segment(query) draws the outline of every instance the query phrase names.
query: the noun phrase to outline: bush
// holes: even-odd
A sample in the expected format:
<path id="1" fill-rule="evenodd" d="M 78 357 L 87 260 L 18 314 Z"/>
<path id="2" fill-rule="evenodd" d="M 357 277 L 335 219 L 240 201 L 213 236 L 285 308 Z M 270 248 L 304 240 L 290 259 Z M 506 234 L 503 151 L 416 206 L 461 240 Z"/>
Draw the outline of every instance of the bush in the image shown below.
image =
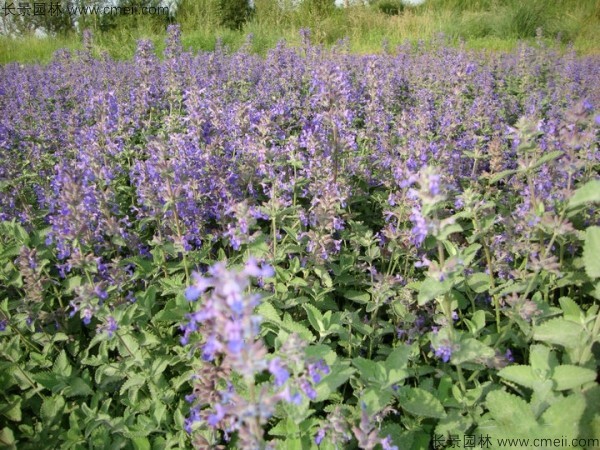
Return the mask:
<path id="1" fill-rule="evenodd" d="M 376 4 L 377 9 L 381 12 L 387 15 L 398 15 L 402 13 L 404 9 L 404 5 L 401 1 L 395 0 L 382 0 Z"/>
<path id="2" fill-rule="evenodd" d="M 219 7 L 221 25 L 231 29 L 235 29 L 240 30 L 250 15 L 251 9 L 248 0 L 221 0 Z"/>

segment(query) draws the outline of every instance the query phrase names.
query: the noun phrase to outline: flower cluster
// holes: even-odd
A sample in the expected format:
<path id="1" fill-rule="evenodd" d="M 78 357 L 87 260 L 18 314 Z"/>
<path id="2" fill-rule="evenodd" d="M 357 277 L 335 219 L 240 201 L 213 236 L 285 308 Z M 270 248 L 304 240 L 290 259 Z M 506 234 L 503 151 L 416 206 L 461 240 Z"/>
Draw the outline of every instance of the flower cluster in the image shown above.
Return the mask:
<path id="1" fill-rule="evenodd" d="M 317 398 L 315 387 L 330 370 L 324 361 L 301 361 L 304 344 L 295 336 L 291 336 L 282 347 L 278 355 L 270 355 L 260 336 L 261 317 L 253 313 L 260 300 L 260 295 L 247 293 L 251 277 L 268 278 L 274 276 L 273 268 L 259 265 L 256 260 L 250 258 L 241 271 L 228 270 L 223 262 L 211 267 L 205 276 L 194 272 L 194 283 L 185 290 L 185 298 L 194 303 L 202 297 L 202 306 L 195 312 L 187 315 L 187 322 L 182 326 L 183 336 L 180 341 L 185 345 L 191 343 L 193 348 L 200 348 L 203 362 L 202 368 L 195 378 L 195 391 L 188 399 L 193 404 L 185 427 L 191 434 L 198 424 L 223 431 L 227 440 L 235 432 L 245 448 L 259 448 L 263 438 L 263 427 L 274 413 L 276 404 L 282 401 L 298 405 L 303 401 L 302 392 L 310 401 Z M 266 370 L 273 378 L 271 383 L 255 384 L 255 377 Z M 198 333 L 202 339 L 196 342 L 192 337 Z M 241 378 L 237 384 L 232 373 Z"/>

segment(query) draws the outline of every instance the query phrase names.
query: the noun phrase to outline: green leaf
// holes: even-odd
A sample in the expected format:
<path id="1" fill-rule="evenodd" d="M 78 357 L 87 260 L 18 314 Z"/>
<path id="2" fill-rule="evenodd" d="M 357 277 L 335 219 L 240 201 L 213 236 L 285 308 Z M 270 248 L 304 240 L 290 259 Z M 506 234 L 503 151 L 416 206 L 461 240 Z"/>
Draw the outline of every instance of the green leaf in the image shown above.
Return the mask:
<path id="1" fill-rule="evenodd" d="M 423 417 L 441 418 L 445 417 L 445 411 L 440 401 L 431 393 L 421 388 L 405 388 L 398 391 L 399 400 L 399 404 L 403 409 L 412 414 L 419 417 Z"/>
<path id="2" fill-rule="evenodd" d="M 595 380 L 597 375 L 595 371 L 590 369 L 573 365 L 560 365 L 553 370 L 552 379 L 556 384 L 554 388 L 559 391 L 573 389 Z"/>
<path id="3" fill-rule="evenodd" d="M 487 292 L 490 288 L 490 275 L 483 273 L 475 273 L 468 277 L 467 282 L 468 286 L 476 293 L 480 293 Z"/>
<path id="4" fill-rule="evenodd" d="M 528 388 L 533 389 L 537 382 L 539 381 L 536 376 L 534 376 L 531 366 L 525 365 L 512 365 L 507 367 L 506 367 L 499 371 L 498 375 L 502 378 Z"/>
<path id="5" fill-rule="evenodd" d="M 49 372 L 39 372 L 33 375 L 33 379 L 39 383 L 44 387 L 55 393 L 59 391 L 66 386 L 65 381 L 69 378 L 57 373 L 47 371 Z"/>
<path id="6" fill-rule="evenodd" d="M 583 312 L 577 303 L 568 297 L 562 297 L 558 300 L 564 313 L 564 318 L 573 321 L 580 321 L 584 316 Z"/>
<path id="7" fill-rule="evenodd" d="M 450 291 L 452 285 L 449 280 L 445 280 L 441 282 L 430 277 L 427 277 L 421 284 L 419 289 L 418 300 L 418 304 L 422 306 L 432 300 Z"/>
<path id="8" fill-rule="evenodd" d="M 584 331 L 582 325 L 560 318 L 552 319 L 534 328 L 533 337 L 536 340 L 551 344 L 561 345 L 567 348 L 575 348 L 580 345 L 582 332 Z"/>
<path id="9" fill-rule="evenodd" d="M 367 412 L 371 417 L 386 407 L 390 402 L 393 398 L 393 393 L 389 390 L 383 390 L 376 387 L 371 387 L 366 389 L 360 399 L 366 406 Z"/>
<path id="10" fill-rule="evenodd" d="M 577 189 L 569 201 L 568 206 L 570 210 L 579 206 L 588 204 L 596 202 L 600 202 L 600 180 L 595 179 L 588 182 L 584 185 Z"/>
<path id="11" fill-rule="evenodd" d="M 498 424 L 509 429 L 532 429 L 537 426 L 537 422 L 535 416 L 526 401 L 521 398 L 503 391 L 497 390 L 489 393 L 486 398 L 486 405 L 491 415 Z"/>
<path id="12" fill-rule="evenodd" d="M 561 398 L 550 406 L 542 415 L 543 430 L 550 430 L 554 436 L 577 436 L 586 404 L 584 396 L 580 394 L 574 394 L 567 397 Z"/>
<path id="13" fill-rule="evenodd" d="M 132 439 L 132 442 L 135 450 L 151 450 L 151 445 L 149 440 L 145 437 L 138 437 Z"/>
<path id="14" fill-rule="evenodd" d="M 468 362 L 476 362 L 480 363 L 495 356 L 495 352 L 494 349 L 484 344 L 475 338 L 468 337 L 462 339 L 460 342 L 459 348 L 453 353 L 450 362 L 456 365 Z"/>
<path id="15" fill-rule="evenodd" d="M 261 316 L 264 321 L 269 322 L 275 324 L 279 324 L 281 321 L 279 314 L 275 308 L 270 302 L 264 301 L 258 306 L 256 310 L 257 314 Z"/>
<path id="16" fill-rule="evenodd" d="M 315 330 L 321 333 L 325 330 L 323 324 L 323 316 L 321 312 L 317 308 L 311 304 L 308 303 L 303 305 L 303 307 L 307 313 L 307 317 L 310 323 Z"/>
<path id="17" fill-rule="evenodd" d="M 470 319 L 464 319 L 464 320 L 468 327 L 471 334 L 476 335 L 485 327 L 485 312 L 480 309 L 474 313 Z"/>
<path id="18" fill-rule="evenodd" d="M 310 342 L 314 341 L 315 337 L 311 331 L 305 326 L 292 318 L 289 314 L 285 314 L 283 322 L 280 323 L 281 328 L 291 333 L 295 333 L 299 335 L 303 339 Z"/>
<path id="19" fill-rule="evenodd" d="M 320 267 L 316 267 L 315 266 L 314 271 L 321 280 L 322 281 L 324 286 L 330 288 L 333 286 L 333 282 L 330 275 L 329 274 L 326 269 Z"/>
<path id="20" fill-rule="evenodd" d="M 505 170 L 503 171 L 498 173 L 493 176 L 489 179 L 489 184 L 493 184 L 505 177 L 517 173 L 517 170 Z"/>
<path id="21" fill-rule="evenodd" d="M 594 226 L 587 228 L 584 246 L 583 259 L 586 273 L 591 278 L 600 278 L 600 227 Z"/>
<path id="22" fill-rule="evenodd" d="M 82 378 L 78 377 L 73 378 L 69 379 L 69 387 L 68 385 L 63 394 L 67 397 L 81 396 L 85 396 L 92 395 L 94 392 L 91 387 L 89 383 Z"/>
<path id="23" fill-rule="evenodd" d="M 366 384 L 369 385 L 373 383 L 381 383 L 385 381 L 386 377 L 386 372 L 383 363 L 374 361 L 361 357 L 357 357 L 352 360 L 352 364 L 358 369 L 361 380 Z"/>
<path id="24" fill-rule="evenodd" d="M 361 304 L 365 304 L 369 302 L 371 297 L 369 293 L 367 292 L 357 291 L 353 290 L 349 290 L 344 292 L 344 297 L 354 302 Z"/>
<path id="25" fill-rule="evenodd" d="M 59 354 L 54 363 L 53 372 L 60 375 L 64 377 L 69 377 L 72 372 L 72 368 L 69 362 L 65 351 L 63 349 Z"/>
<path id="26" fill-rule="evenodd" d="M 550 351 L 550 348 L 545 345 L 535 344 L 530 347 L 530 364 L 533 371 L 540 379 L 548 379 L 552 370 L 559 364 L 554 353 Z"/>
<path id="27" fill-rule="evenodd" d="M 316 387 L 317 397 L 316 401 L 318 402 L 327 400 L 336 389 L 343 384 L 355 373 L 355 369 L 347 366 L 339 365 L 334 365 L 328 375 L 324 376 L 320 383 L 318 383 Z"/>
<path id="28" fill-rule="evenodd" d="M 529 168 L 532 170 L 537 168 L 548 162 L 552 161 L 558 158 L 563 155 L 563 151 L 559 150 L 557 150 L 552 152 L 545 154 L 536 160 L 534 164 Z"/>
<path id="29" fill-rule="evenodd" d="M 6 404 L 0 404 L 0 413 L 10 420 L 18 422 L 22 421 L 22 413 L 21 409 L 22 397 L 15 395 L 10 396 Z"/>
<path id="30" fill-rule="evenodd" d="M 40 415 L 43 420 L 46 424 L 50 424 L 58 420 L 59 416 L 62 415 L 62 412 L 65 406 L 65 400 L 60 395 L 55 397 L 46 397 L 43 402 L 40 411 Z"/>
<path id="31" fill-rule="evenodd" d="M 175 299 L 170 299 L 166 304 L 162 310 L 155 314 L 152 320 L 153 323 L 160 322 L 175 322 L 182 321 L 185 316 L 185 314 L 189 313 L 189 308 L 184 308 L 183 306 L 179 306 Z"/>
<path id="32" fill-rule="evenodd" d="M 404 345 L 393 350 L 388 356 L 384 364 L 387 375 L 386 388 L 401 381 L 408 377 L 409 375 L 406 369 L 411 351 L 410 346 Z"/>

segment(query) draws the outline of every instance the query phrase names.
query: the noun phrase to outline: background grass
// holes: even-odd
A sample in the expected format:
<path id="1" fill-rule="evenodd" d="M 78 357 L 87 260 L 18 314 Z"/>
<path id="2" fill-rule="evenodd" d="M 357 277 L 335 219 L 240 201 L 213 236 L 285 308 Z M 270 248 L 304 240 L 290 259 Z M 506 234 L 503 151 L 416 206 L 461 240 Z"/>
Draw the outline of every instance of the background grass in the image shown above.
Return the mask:
<path id="1" fill-rule="evenodd" d="M 515 48 L 520 41 L 534 41 L 539 29 L 547 45 L 565 49 L 570 42 L 579 54 L 600 53 L 600 0 L 529 0 L 525 2 L 517 0 L 429 0 L 418 6 L 404 6 L 397 15 L 385 14 L 383 3 L 390 4 L 399 0 L 382 0 L 369 6 L 353 6 L 349 8 L 336 8 L 325 13 L 315 10 L 306 2 L 296 9 L 282 0 L 283 8 L 277 7 L 277 0 L 255 0 L 255 12 L 240 30 L 232 30 L 220 25 L 218 0 L 184 0 L 172 20 L 180 24 L 183 32 L 182 41 L 186 49 L 199 50 L 213 50 L 219 38 L 227 45 L 234 49 L 242 45 L 249 33 L 253 35 L 252 50 L 263 54 L 283 39 L 294 46 L 300 43 L 299 29 L 310 28 L 313 42 L 329 46 L 347 36 L 352 52 L 364 53 L 381 52 L 384 40 L 391 47 L 410 41 L 429 40 L 442 33 L 454 44 L 464 43 L 469 48 L 508 51 Z M 153 39 L 160 54 L 167 24 L 151 16 L 127 16 L 114 18 L 112 29 L 102 31 L 96 20 L 88 19 L 88 26 L 94 31 L 94 46 L 98 54 L 105 52 L 118 59 L 132 57 L 138 39 Z M 59 48 L 81 49 L 81 36 L 73 32 L 69 34 L 45 38 L 39 38 L 29 35 L 17 37 L 0 36 L 0 63 L 16 62 L 47 62 Z"/>

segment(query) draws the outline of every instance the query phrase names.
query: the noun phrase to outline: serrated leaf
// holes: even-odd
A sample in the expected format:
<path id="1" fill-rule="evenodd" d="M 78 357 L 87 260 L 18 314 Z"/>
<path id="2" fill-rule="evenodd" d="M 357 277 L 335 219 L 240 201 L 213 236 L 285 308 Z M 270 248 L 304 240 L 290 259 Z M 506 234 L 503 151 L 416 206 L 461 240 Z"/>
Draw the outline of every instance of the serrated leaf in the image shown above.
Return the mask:
<path id="1" fill-rule="evenodd" d="M 563 151 L 559 150 L 556 150 L 543 155 L 540 158 L 536 159 L 535 163 L 529 168 L 532 170 L 538 168 L 544 164 L 553 160 L 557 159 L 563 155 Z"/>
<path id="2" fill-rule="evenodd" d="M 399 391 L 399 405 L 405 410 L 418 417 L 430 417 L 439 419 L 445 417 L 445 411 L 443 406 L 439 400 L 434 395 L 423 389 L 419 388 L 406 388 Z"/>
<path id="3" fill-rule="evenodd" d="M 136 438 L 132 438 L 132 442 L 135 450 L 149 450 L 151 449 L 151 445 L 149 440 L 145 437 L 138 437 Z"/>
<path id="4" fill-rule="evenodd" d="M 170 299 L 166 304 L 163 309 L 154 315 L 152 319 L 152 323 L 161 322 L 178 322 L 182 321 L 185 316 L 185 314 L 189 313 L 189 308 L 178 305 L 176 299 Z"/>
<path id="5" fill-rule="evenodd" d="M 476 293 L 481 293 L 489 291 L 490 287 L 490 275 L 483 273 L 475 273 L 467 278 L 467 283 L 470 288 Z"/>
<path id="6" fill-rule="evenodd" d="M 367 292 L 353 290 L 349 290 L 344 292 L 344 297 L 354 302 L 361 304 L 365 304 L 369 302 L 371 297 L 369 293 Z"/>
<path id="7" fill-rule="evenodd" d="M 451 359 L 451 363 L 456 365 L 468 362 L 477 362 L 479 363 L 495 356 L 495 350 L 476 339 L 468 337 L 461 340 L 459 347 L 456 351 L 452 353 Z"/>
<path id="8" fill-rule="evenodd" d="M 418 299 L 418 304 L 422 306 L 432 300 L 450 291 L 452 285 L 449 280 L 439 281 L 432 278 L 428 276 L 421 284 L 419 288 Z"/>
<path id="9" fill-rule="evenodd" d="M 600 180 L 595 179 L 588 182 L 576 190 L 570 200 L 568 205 L 569 209 L 572 209 L 582 205 L 584 205 L 596 202 L 600 202 Z"/>
<path id="10" fill-rule="evenodd" d="M 314 341 L 315 337 L 311 331 L 307 327 L 302 324 L 298 322 L 293 320 L 287 313 L 284 319 L 280 324 L 281 328 L 291 333 L 295 333 L 299 335 L 303 339 L 310 342 Z"/>
<path id="11" fill-rule="evenodd" d="M 322 378 L 322 380 L 317 384 L 316 388 L 317 396 L 316 401 L 318 402 L 327 400 L 336 389 L 343 384 L 355 373 L 355 369 L 345 366 L 336 365 L 332 367 L 330 373 Z"/>
<path id="12" fill-rule="evenodd" d="M 57 392 L 66 386 L 64 380 L 69 378 L 61 375 L 57 373 L 47 371 L 49 372 L 39 372 L 33 375 L 33 379 L 39 383 L 44 387 L 48 389 L 53 392 Z"/>
<path id="13" fill-rule="evenodd" d="M 584 265 L 586 273 L 590 278 L 600 278 L 600 227 L 596 226 L 586 228 L 586 234 L 584 246 L 583 257 Z"/>
<path id="14" fill-rule="evenodd" d="M 367 384 L 377 383 L 381 383 L 385 381 L 386 377 L 386 371 L 383 362 L 378 362 L 368 359 L 361 357 L 357 357 L 352 360 L 352 363 L 358 370 L 361 380 Z"/>
<path id="15" fill-rule="evenodd" d="M 512 365 L 507 367 L 506 367 L 499 371 L 498 375 L 502 378 L 528 388 L 533 389 L 537 381 L 539 381 L 535 375 L 533 374 L 531 366 L 525 365 Z"/>
<path id="16" fill-rule="evenodd" d="M 491 415 L 498 424 L 507 429 L 534 429 L 537 425 L 537 421 L 529 405 L 521 398 L 503 391 L 497 390 L 489 393 L 486 398 L 486 404 Z"/>
<path id="17" fill-rule="evenodd" d="M 59 396 L 53 397 L 46 397 L 43 402 L 40 411 L 40 415 L 46 424 L 52 423 L 58 420 L 59 416 L 61 415 L 65 405 L 65 401 L 63 397 Z"/>
<path id="18" fill-rule="evenodd" d="M 517 173 L 517 170 L 505 170 L 496 174 L 489 179 L 489 184 L 493 184 L 505 177 Z"/>
<path id="19" fill-rule="evenodd" d="M 387 358 L 384 365 L 387 373 L 386 388 L 403 380 L 409 376 L 408 371 L 406 370 L 411 350 L 410 346 L 404 345 L 393 350 Z"/>
<path id="20" fill-rule="evenodd" d="M 307 317 L 312 327 L 320 333 L 324 330 L 322 313 L 315 307 L 311 304 L 307 303 L 307 304 L 302 305 L 305 310 L 307 314 Z"/>
<path id="21" fill-rule="evenodd" d="M 551 372 L 558 364 L 555 354 L 551 352 L 549 347 L 540 344 L 536 344 L 530 346 L 530 365 L 533 371 L 545 379 L 549 378 Z"/>
<path id="22" fill-rule="evenodd" d="M 69 379 L 67 388 L 65 389 L 64 394 L 67 397 L 81 396 L 85 396 L 92 395 L 94 392 L 88 383 L 83 379 L 79 377 L 75 377 Z"/>
<path id="23" fill-rule="evenodd" d="M 72 372 L 72 368 L 69 362 L 65 351 L 63 349 L 59 354 L 55 361 L 53 368 L 53 372 L 60 375 L 64 377 L 69 377 Z"/>
<path id="24" fill-rule="evenodd" d="M 330 275 L 329 274 L 326 269 L 320 267 L 316 267 L 315 266 L 314 271 L 321 280 L 322 281 L 324 286 L 328 288 L 330 288 L 333 286 L 333 282 Z"/>
<path id="25" fill-rule="evenodd" d="M 560 391 L 576 388 L 595 380 L 597 375 L 595 371 L 590 369 L 573 365 L 560 365 L 553 370 L 552 379 L 555 383 L 554 389 Z"/>
<path id="26" fill-rule="evenodd" d="M 541 416 L 541 420 L 546 430 L 552 430 L 552 433 L 557 436 L 577 436 L 579 430 L 580 424 L 586 405 L 584 396 L 580 394 L 574 394 L 567 397 L 562 398 L 551 405 Z"/>
<path id="27" fill-rule="evenodd" d="M 558 300 L 564 313 L 565 318 L 573 321 L 577 321 L 581 320 L 584 316 L 583 312 L 577 303 L 568 297 L 562 297 Z"/>
<path id="28" fill-rule="evenodd" d="M 21 408 L 22 398 L 19 396 L 15 395 L 10 397 L 6 403 L 3 402 L 0 406 L 0 415 L 3 415 L 7 418 L 12 421 L 19 422 L 22 420 L 22 413 Z"/>
<path id="29" fill-rule="evenodd" d="M 264 321 L 276 324 L 279 324 L 281 321 L 279 314 L 275 308 L 271 303 L 265 301 L 258 306 L 256 310 L 257 314 L 261 316 Z"/>
<path id="30" fill-rule="evenodd" d="M 375 387 L 371 387 L 366 389 L 363 394 L 360 398 L 360 401 L 366 405 L 367 413 L 371 416 L 384 409 L 390 402 L 393 398 L 393 395 L 390 389 L 383 390 Z"/>
<path id="31" fill-rule="evenodd" d="M 581 325 L 561 318 L 555 318 L 557 319 L 552 319 L 534 328 L 533 337 L 536 340 L 551 344 L 561 345 L 568 348 L 575 348 L 580 345 L 580 341 L 583 328 Z"/>

